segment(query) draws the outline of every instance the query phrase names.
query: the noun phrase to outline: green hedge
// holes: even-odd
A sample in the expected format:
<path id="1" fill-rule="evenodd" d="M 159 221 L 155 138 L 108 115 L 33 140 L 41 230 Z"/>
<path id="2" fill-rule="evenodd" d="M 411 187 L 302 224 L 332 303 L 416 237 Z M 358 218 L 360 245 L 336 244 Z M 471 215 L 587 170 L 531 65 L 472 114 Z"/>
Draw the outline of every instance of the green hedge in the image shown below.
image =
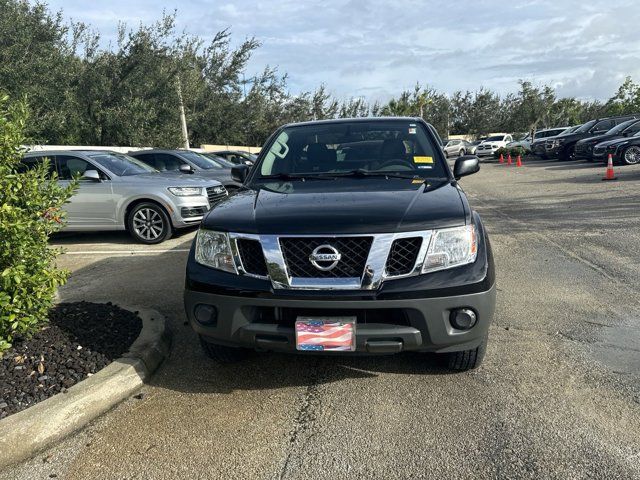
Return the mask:
<path id="1" fill-rule="evenodd" d="M 55 178 L 47 178 L 48 164 L 23 172 L 19 167 L 24 151 L 21 145 L 25 143 L 24 132 L 27 119 L 27 110 L 24 102 L 10 103 L 8 96 L 0 96 L 0 343 L 0 355 L 8 348 L 16 335 L 27 336 L 36 331 L 46 320 L 58 286 L 66 281 L 67 273 L 55 267 L 55 260 L 60 251 L 48 247 L 48 241 L 50 234 L 60 229 L 64 221 L 64 214 L 61 208 L 71 195 L 76 187 L 75 183 L 66 188 L 60 187 Z"/>
<path id="2" fill-rule="evenodd" d="M 523 157 L 527 153 L 523 146 L 518 146 L 516 147 L 512 147 L 508 148 L 506 147 L 502 147 L 498 149 L 494 152 L 494 157 L 497 158 L 502 154 L 506 158 L 508 154 L 512 154 L 511 155 L 513 159 L 519 155 Z"/>

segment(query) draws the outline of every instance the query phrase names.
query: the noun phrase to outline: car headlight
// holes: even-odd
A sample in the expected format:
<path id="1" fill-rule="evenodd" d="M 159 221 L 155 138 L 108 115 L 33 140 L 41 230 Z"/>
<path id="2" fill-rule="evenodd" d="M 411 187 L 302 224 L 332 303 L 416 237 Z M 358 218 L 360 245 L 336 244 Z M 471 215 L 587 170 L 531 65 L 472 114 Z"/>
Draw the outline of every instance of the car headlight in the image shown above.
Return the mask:
<path id="1" fill-rule="evenodd" d="M 200 264 L 231 273 L 237 274 L 237 272 L 231 251 L 228 234 L 226 233 L 200 229 L 197 234 L 195 249 L 195 260 Z"/>
<path id="2" fill-rule="evenodd" d="M 466 226 L 439 230 L 434 231 L 423 265 L 422 273 L 426 273 L 455 267 L 475 262 L 477 255 L 477 238 L 475 226 L 471 225 Z"/>
<path id="3" fill-rule="evenodd" d="M 168 187 L 169 192 L 176 196 L 198 196 L 202 195 L 202 187 Z"/>

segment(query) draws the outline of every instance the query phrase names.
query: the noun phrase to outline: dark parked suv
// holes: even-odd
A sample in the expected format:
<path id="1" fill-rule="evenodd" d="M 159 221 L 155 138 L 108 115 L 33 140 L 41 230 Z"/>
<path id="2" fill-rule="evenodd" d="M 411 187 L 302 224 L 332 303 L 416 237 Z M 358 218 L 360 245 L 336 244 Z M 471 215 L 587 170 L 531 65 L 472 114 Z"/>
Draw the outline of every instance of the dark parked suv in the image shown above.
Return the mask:
<path id="1" fill-rule="evenodd" d="M 207 354 L 221 361 L 237 360 L 250 349 L 305 353 L 387 354 L 408 351 L 446 353 L 449 367 L 460 371 L 480 365 L 486 348 L 488 328 L 494 313 L 496 290 L 493 257 L 487 233 L 479 216 L 471 207 L 457 179 L 480 170 L 477 156 L 460 156 L 451 172 L 431 126 L 418 118 L 382 118 L 321 121 L 286 125 L 271 135 L 253 168 L 237 165 L 232 172 L 246 187 L 211 210 L 204 220 L 190 251 L 186 274 L 185 311 Z"/>
<path id="2" fill-rule="evenodd" d="M 557 157 L 561 160 L 568 160 L 574 157 L 577 142 L 584 139 L 604 134 L 616 126 L 629 120 L 640 117 L 640 115 L 635 114 L 623 115 L 625 116 L 610 117 L 592 120 L 583 124 L 580 128 L 570 133 L 565 133 L 547 140 L 545 145 L 547 157 Z"/>
<path id="3" fill-rule="evenodd" d="M 621 123 L 611 129 L 604 134 L 580 140 L 576 143 L 574 153 L 575 158 L 585 158 L 591 161 L 593 160 L 594 147 L 600 143 L 619 138 L 631 137 L 640 131 L 640 119 L 635 119 L 635 118 Z"/>

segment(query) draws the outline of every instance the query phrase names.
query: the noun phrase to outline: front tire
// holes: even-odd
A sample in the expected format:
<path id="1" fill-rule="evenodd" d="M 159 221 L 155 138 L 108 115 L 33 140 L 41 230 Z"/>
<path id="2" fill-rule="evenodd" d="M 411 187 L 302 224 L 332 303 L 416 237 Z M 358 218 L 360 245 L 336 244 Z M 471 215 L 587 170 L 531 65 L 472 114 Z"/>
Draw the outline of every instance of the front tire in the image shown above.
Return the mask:
<path id="1" fill-rule="evenodd" d="M 474 349 L 449 353 L 448 356 L 448 369 L 456 371 L 465 371 L 479 367 L 482 362 L 486 352 L 487 342 L 487 338 L 485 337 L 481 344 Z"/>
<path id="2" fill-rule="evenodd" d="M 248 354 L 247 349 L 242 348 L 230 347 L 214 344 L 209 342 L 201 335 L 199 335 L 200 344 L 206 356 L 215 361 L 222 364 L 226 364 L 237 363 L 247 358 Z"/>
<path id="3" fill-rule="evenodd" d="M 162 207 L 154 203 L 148 202 L 137 204 L 130 212 L 127 219 L 128 231 L 136 241 L 145 244 L 157 244 L 169 239 L 172 234 L 172 226 L 168 216 Z"/>
<path id="4" fill-rule="evenodd" d="M 459 152 L 459 156 L 464 156 L 466 152 L 464 151 L 466 150 L 462 149 Z"/>
<path id="5" fill-rule="evenodd" d="M 621 157 L 624 164 L 629 165 L 635 165 L 640 163 L 640 146 L 633 145 L 625 149 Z"/>

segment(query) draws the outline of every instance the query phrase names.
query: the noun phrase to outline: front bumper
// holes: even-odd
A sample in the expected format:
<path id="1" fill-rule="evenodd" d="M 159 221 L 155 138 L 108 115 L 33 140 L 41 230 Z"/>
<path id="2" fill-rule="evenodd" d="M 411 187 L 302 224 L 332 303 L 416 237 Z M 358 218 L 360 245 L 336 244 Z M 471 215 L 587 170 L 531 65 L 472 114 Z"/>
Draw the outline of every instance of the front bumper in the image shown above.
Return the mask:
<path id="1" fill-rule="evenodd" d="M 288 352 L 296 352 L 294 321 L 296 312 L 321 316 L 351 315 L 357 312 L 381 310 L 383 318 L 387 311 L 390 317 L 401 311 L 406 320 L 401 324 L 362 321 L 362 316 L 358 316 L 356 327 L 356 353 L 374 354 L 395 353 L 406 351 L 451 352 L 476 348 L 485 338 L 494 313 L 496 290 L 495 285 L 485 292 L 434 298 L 388 300 L 344 300 L 330 301 L 239 297 L 186 290 L 184 299 L 187 314 L 193 329 L 212 343 L 224 345 Z M 473 308 L 478 318 L 476 325 L 469 330 L 464 331 L 453 328 L 449 320 L 451 310 L 462 307 Z M 218 313 L 216 325 L 203 325 L 195 319 L 194 310 L 200 304 L 216 306 Z M 282 311 L 288 309 L 294 315 L 274 321 L 271 312 Z"/>
<path id="2" fill-rule="evenodd" d="M 169 208 L 172 224 L 176 228 L 184 228 L 193 225 L 197 225 L 202 219 L 204 215 L 210 208 L 209 202 L 206 195 L 189 197 L 174 197 Z"/>

